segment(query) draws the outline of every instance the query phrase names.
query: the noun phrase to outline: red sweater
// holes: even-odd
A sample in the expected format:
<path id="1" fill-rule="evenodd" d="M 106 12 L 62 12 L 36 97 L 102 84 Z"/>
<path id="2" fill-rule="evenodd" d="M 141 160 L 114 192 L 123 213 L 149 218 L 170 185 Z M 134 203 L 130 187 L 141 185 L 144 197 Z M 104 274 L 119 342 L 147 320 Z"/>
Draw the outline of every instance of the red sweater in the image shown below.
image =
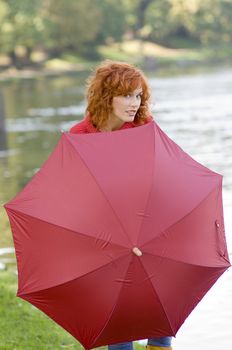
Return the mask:
<path id="1" fill-rule="evenodd" d="M 89 116 L 87 115 L 83 120 L 73 126 L 70 130 L 71 133 L 93 133 L 100 132 L 99 130 L 94 127 L 90 120 Z M 125 122 L 119 130 L 136 127 L 138 125 L 136 125 L 132 122 Z M 150 122 L 154 119 L 150 116 L 145 120 L 145 124 Z"/>

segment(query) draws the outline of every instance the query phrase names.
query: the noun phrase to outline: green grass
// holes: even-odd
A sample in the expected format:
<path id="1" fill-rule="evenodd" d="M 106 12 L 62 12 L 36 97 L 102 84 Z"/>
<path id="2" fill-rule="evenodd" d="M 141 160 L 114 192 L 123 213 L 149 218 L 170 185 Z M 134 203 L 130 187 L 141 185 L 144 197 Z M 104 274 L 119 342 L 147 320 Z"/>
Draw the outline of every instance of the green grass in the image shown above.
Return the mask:
<path id="1" fill-rule="evenodd" d="M 113 60 L 130 62 L 136 64 L 140 62 L 142 57 L 141 56 L 141 55 L 136 54 L 132 54 L 126 50 L 122 50 L 121 51 L 120 46 L 114 45 L 110 46 L 100 46 L 98 49 L 99 54 L 101 55 L 103 59 L 108 59 Z"/>

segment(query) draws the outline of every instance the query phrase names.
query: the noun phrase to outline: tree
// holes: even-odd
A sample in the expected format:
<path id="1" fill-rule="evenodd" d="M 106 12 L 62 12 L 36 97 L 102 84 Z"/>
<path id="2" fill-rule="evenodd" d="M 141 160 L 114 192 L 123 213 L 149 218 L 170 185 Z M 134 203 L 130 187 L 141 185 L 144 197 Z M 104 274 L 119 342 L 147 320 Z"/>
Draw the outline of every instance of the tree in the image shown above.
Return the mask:
<path id="1" fill-rule="evenodd" d="M 160 42 L 166 37 L 167 33 L 169 33 L 170 23 L 169 18 L 169 14 L 171 7 L 171 0 L 123 0 L 124 7 L 127 13 L 127 20 L 133 33 L 135 38 L 142 40 L 150 40 Z"/>
<path id="2" fill-rule="evenodd" d="M 42 38 L 43 26 L 41 20 L 39 16 L 39 10 L 41 2 L 40 0 L 0 0 L 0 9 L 2 9 L 0 20 L 1 21 L 0 38 L 0 45 L 1 51 L 11 56 L 11 58 L 14 64 L 18 64 L 17 54 L 16 56 L 15 48 L 20 46 L 25 48 L 25 57 L 27 62 L 30 62 L 30 55 L 33 48 L 37 45 L 42 42 Z"/>
<path id="3" fill-rule="evenodd" d="M 94 2 L 99 9 L 101 15 L 100 18 L 100 25 L 97 36 L 96 40 L 98 44 L 106 43 L 113 41 L 121 41 L 124 34 L 127 28 L 126 13 L 123 2 L 123 0 L 118 0 L 117 2 L 114 0 L 95 0 Z"/>
<path id="4" fill-rule="evenodd" d="M 198 36 L 203 44 L 217 44 L 226 43 L 228 44 L 232 42 L 232 2 L 229 0 L 206 0 L 201 3 L 195 15 L 193 23 L 194 31 Z"/>
<path id="5" fill-rule="evenodd" d="M 53 54 L 58 55 L 64 51 L 73 51 L 80 52 L 84 45 L 88 42 L 94 42 L 99 30 L 101 14 L 94 1 L 88 0 L 83 1 L 69 0 L 68 2 L 65 0 L 43 0 L 43 6 L 42 13 L 46 36 L 45 43 L 46 47 L 50 49 Z"/>
<path id="6" fill-rule="evenodd" d="M 140 26 L 143 25 L 140 29 L 140 31 L 144 39 L 151 40 L 157 42 L 163 43 L 164 42 L 172 27 L 172 24 L 170 20 L 170 16 L 171 4 L 170 0 L 155 0 L 147 2 L 140 0 L 138 10 L 142 10 L 143 14 L 139 16 L 141 17 L 140 22 Z"/>

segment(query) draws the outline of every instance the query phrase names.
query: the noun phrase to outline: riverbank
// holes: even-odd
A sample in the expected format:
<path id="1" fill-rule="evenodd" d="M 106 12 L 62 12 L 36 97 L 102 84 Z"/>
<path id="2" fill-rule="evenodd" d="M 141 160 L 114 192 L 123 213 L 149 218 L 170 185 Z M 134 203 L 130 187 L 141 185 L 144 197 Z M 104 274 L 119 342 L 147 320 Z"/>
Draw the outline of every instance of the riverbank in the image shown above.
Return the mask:
<path id="1" fill-rule="evenodd" d="M 0 82 L 4 81 L 22 79 L 32 79 L 42 77 L 49 77 L 58 76 L 62 74 L 71 75 L 78 74 L 81 72 L 87 72 L 94 68 L 101 60 L 108 59 L 124 61 L 133 63 L 139 66 L 146 72 L 155 72 L 159 75 L 164 75 L 168 71 L 174 74 L 183 71 L 192 71 L 197 69 L 204 70 L 207 68 L 224 65 L 232 66 L 232 48 L 218 45 L 217 47 L 202 47 L 182 48 L 178 49 L 165 47 L 151 42 L 141 42 L 137 40 L 131 40 L 120 43 L 116 43 L 105 46 L 99 46 L 97 52 L 100 59 L 95 61 L 85 60 L 77 56 L 68 54 L 64 55 L 60 58 L 41 61 L 36 61 L 34 65 L 20 69 L 16 69 L 15 67 L 9 66 L 4 69 L 0 70 Z M 0 56 L 0 66 L 4 66 L 1 62 Z M 2 62 L 6 59 L 2 57 Z"/>

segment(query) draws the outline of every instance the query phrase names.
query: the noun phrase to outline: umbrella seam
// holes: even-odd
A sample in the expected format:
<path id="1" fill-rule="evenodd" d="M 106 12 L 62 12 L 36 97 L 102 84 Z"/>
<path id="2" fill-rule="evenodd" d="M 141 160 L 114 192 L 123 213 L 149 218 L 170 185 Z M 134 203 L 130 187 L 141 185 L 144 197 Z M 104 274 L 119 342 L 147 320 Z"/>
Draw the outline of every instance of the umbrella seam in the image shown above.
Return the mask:
<path id="1" fill-rule="evenodd" d="M 42 289 L 36 290 L 31 292 L 21 293 L 17 293 L 17 296 L 20 297 L 24 295 L 30 295 L 34 293 L 45 291 L 53 288 L 60 287 L 66 284 L 70 283 L 74 281 L 83 278 L 81 277 L 86 277 L 88 275 L 92 273 L 94 273 L 99 270 L 99 269 L 104 268 L 110 264 L 117 262 L 118 260 L 127 256 L 128 255 L 130 255 L 130 252 L 119 257 L 115 260 L 111 261 L 104 265 L 100 266 L 94 270 L 88 272 L 84 274 L 79 277 L 74 278 L 68 281 L 58 284 L 57 285 Z"/>
<path id="2" fill-rule="evenodd" d="M 107 326 L 109 321 L 110 321 L 112 315 L 117 305 L 117 303 L 121 294 L 123 286 L 123 282 L 121 285 L 121 286 L 118 296 L 116 299 L 116 301 L 113 307 L 112 308 L 109 316 L 105 322 L 104 326 L 103 327 L 96 337 L 95 338 L 92 344 L 94 344 L 104 331 Z M 128 264 L 128 265 L 124 278 L 125 278 L 128 272 L 130 264 L 132 260 L 132 256 Z"/>
<path id="3" fill-rule="evenodd" d="M 184 262 L 186 261 L 178 260 L 170 257 L 162 256 L 164 255 L 155 254 L 155 255 L 149 252 L 144 252 L 144 254 L 151 255 L 153 257 L 157 257 L 165 259 L 179 263 L 184 263 L 182 264 L 190 265 L 194 267 L 208 268 L 213 269 L 217 268 L 218 269 L 226 269 L 231 266 L 229 262 L 228 261 L 229 266 L 226 267 L 225 265 L 221 266 L 213 266 L 203 265 L 195 264 L 188 262 Z"/>
<path id="4" fill-rule="evenodd" d="M 155 240 L 161 236 L 166 232 L 167 233 L 166 231 L 170 229 L 188 216 L 196 209 L 198 208 L 198 206 L 202 204 L 212 193 L 220 184 L 216 184 L 207 195 L 207 196 L 203 198 L 200 202 L 198 202 L 196 206 L 193 208 L 187 213 L 177 221 L 172 224 L 168 227 L 166 228 L 162 231 L 154 238 L 144 243 L 141 247 L 143 247 L 151 242 Z"/>
<path id="5" fill-rule="evenodd" d="M 158 298 L 160 304 L 163 310 L 169 325 L 174 335 L 177 332 L 174 332 L 174 331 L 168 316 L 164 307 L 157 292 L 155 293 L 154 292 L 153 288 L 154 289 L 155 289 L 153 285 L 150 280 L 150 279 L 142 262 L 140 258 L 139 261 L 144 271 L 147 276 L 147 280 L 148 279 L 150 284 L 152 288 L 153 294 L 157 294 L 156 295 Z"/>
<path id="6" fill-rule="evenodd" d="M 183 148 L 179 145 L 166 134 L 164 132 L 158 124 L 156 124 L 156 128 L 161 140 L 163 142 L 165 149 L 166 147 L 168 154 L 169 152 L 166 145 L 168 143 L 174 144 L 175 148 L 176 146 L 178 150 L 178 152 L 183 152 L 183 154 L 181 158 L 183 159 L 183 155 L 185 159 L 186 157 L 186 156 L 191 159 L 194 163 L 201 166 L 208 173 L 210 173 L 214 175 L 215 176 L 220 176 L 221 178 L 224 177 L 220 174 L 208 168 L 204 165 L 195 160 L 192 156 L 185 151 L 184 152 Z M 165 138 L 167 138 L 166 140 L 165 142 Z M 180 159 L 179 162 L 181 162 Z"/>
<path id="7" fill-rule="evenodd" d="M 38 217 L 36 217 L 32 215 L 26 213 L 22 211 L 16 210 L 11 208 L 7 208 L 7 210 L 12 212 L 22 214 L 28 217 L 32 218 L 36 220 L 42 221 L 44 223 L 48 223 L 46 224 L 52 225 L 57 227 L 71 232 L 74 234 L 82 235 L 82 236 L 93 239 L 97 239 L 96 238 L 95 236 L 91 236 L 79 231 L 75 232 L 75 231 L 69 228 L 59 225 L 55 223 L 49 222 L 48 221 Z M 114 243 L 109 243 L 117 246 L 119 247 L 126 248 L 128 247 L 123 246 L 113 242 Z M 104 242 L 108 242 L 103 239 L 98 238 L 102 241 Z"/>
<path id="8" fill-rule="evenodd" d="M 80 153 L 69 140 L 66 136 L 66 138 L 69 143 L 75 151 L 74 153 L 74 155 L 76 151 L 77 152 L 81 159 L 83 163 L 86 167 L 89 172 L 89 173 L 95 182 L 97 186 L 103 195 L 105 199 L 109 205 L 113 212 L 116 218 L 119 222 L 121 227 L 122 227 L 124 233 L 131 244 L 132 246 L 132 242 L 129 235 L 127 233 L 120 219 L 115 211 L 113 207 L 109 201 L 106 195 L 97 181 L 92 172 L 85 161 Z"/>
<path id="9" fill-rule="evenodd" d="M 151 178 L 151 184 L 145 207 L 145 213 L 146 213 L 149 200 L 151 195 L 153 183 L 152 181 L 154 173 L 155 163 L 155 157 L 153 157 L 152 171 Z M 143 225 L 145 218 L 145 217 L 144 215 L 141 221 L 141 222 L 139 230 L 138 237 L 137 241 L 139 239 Z M 153 140 L 154 139 L 153 143 L 154 149 L 154 155 L 155 153 L 155 130 L 153 127 L 154 132 L 154 136 Z"/>

